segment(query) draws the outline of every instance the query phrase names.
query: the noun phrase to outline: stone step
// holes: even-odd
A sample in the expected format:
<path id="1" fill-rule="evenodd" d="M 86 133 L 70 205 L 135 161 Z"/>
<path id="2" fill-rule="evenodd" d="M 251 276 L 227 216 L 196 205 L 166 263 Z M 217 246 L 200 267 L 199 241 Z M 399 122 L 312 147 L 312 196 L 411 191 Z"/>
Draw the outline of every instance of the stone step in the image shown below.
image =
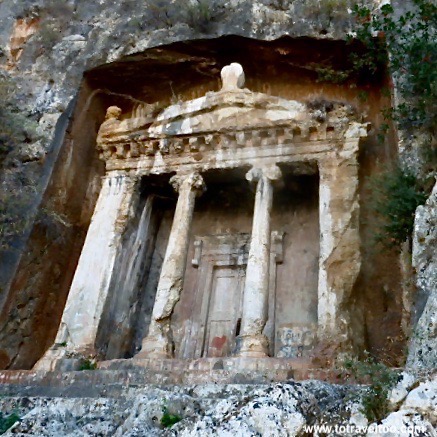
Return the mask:
<path id="1" fill-rule="evenodd" d="M 116 360 L 99 363 L 99 367 L 95 370 L 39 372 L 31 371 L 0 371 L 0 395 L 17 396 L 55 396 L 78 397 L 118 396 L 127 388 L 151 386 L 165 387 L 172 386 L 190 386 L 206 384 L 224 384 L 253 385 L 307 379 L 316 379 L 341 383 L 334 370 L 311 369 L 303 365 L 299 368 L 293 369 L 288 362 L 278 362 L 270 368 L 263 368 L 259 362 L 258 367 L 253 363 L 254 369 L 235 367 L 229 367 L 230 360 L 226 359 L 219 365 L 219 360 L 210 360 L 195 363 L 191 360 L 156 360 L 153 365 L 147 360 Z"/>

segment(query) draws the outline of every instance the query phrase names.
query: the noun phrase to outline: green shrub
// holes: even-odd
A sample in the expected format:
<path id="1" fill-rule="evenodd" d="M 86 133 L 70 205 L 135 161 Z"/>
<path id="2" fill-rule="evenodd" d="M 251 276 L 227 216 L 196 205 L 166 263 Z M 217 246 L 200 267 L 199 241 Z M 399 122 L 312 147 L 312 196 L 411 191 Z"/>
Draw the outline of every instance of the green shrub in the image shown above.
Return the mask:
<path id="1" fill-rule="evenodd" d="M 357 39 L 363 43 L 368 50 L 367 55 L 353 54 L 351 59 L 355 69 L 366 69 L 370 72 L 375 71 L 381 63 L 388 65 L 391 75 L 397 79 L 396 87 L 401 99 L 398 105 L 391 110 L 389 118 L 396 120 L 401 126 L 415 128 L 423 126 L 435 131 L 437 124 L 437 7 L 431 0 L 413 0 L 414 7 L 403 14 L 399 15 L 390 4 L 385 4 L 379 9 L 373 12 L 367 7 L 361 5 L 355 6 L 353 10 L 356 20 L 354 34 L 349 36 L 349 40 Z"/>
<path id="2" fill-rule="evenodd" d="M 81 361 L 78 371 L 92 370 L 96 370 L 97 368 L 97 363 L 89 359 L 86 359 Z"/>
<path id="3" fill-rule="evenodd" d="M 327 66 L 315 66 L 315 70 L 318 76 L 317 81 L 320 82 L 327 82 L 337 84 L 341 84 L 345 82 L 351 77 L 352 71 L 350 70 L 337 70 L 331 67 Z"/>
<path id="4" fill-rule="evenodd" d="M 389 367 L 382 363 L 377 362 L 372 358 L 369 357 L 363 361 L 348 360 L 344 364 L 345 371 L 351 375 L 358 382 L 362 382 L 368 385 L 362 395 L 361 400 L 362 406 L 361 411 L 367 418 L 371 422 L 378 422 L 384 418 L 390 411 L 388 396 L 389 392 L 398 380 L 398 373 Z"/>
<path id="5" fill-rule="evenodd" d="M 424 203 L 427 197 L 421 188 L 419 182 L 413 173 L 398 167 L 391 170 L 387 169 L 378 175 L 369 178 L 369 184 L 372 194 L 372 199 L 370 205 L 370 209 L 375 213 L 377 230 L 375 236 L 376 242 L 380 243 L 387 248 L 400 248 L 401 244 L 408 240 L 412 233 L 414 225 L 414 216 L 417 206 Z"/>
<path id="6" fill-rule="evenodd" d="M 171 427 L 182 420 L 182 419 L 183 418 L 176 414 L 171 414 L 168 410 L 167 406 L 163 405 L 162 408 L 163 414 L 160 421 L 161 425 L 165 427 L 165 428 L 169 428 Z"/>
<path id="7" fill-rule="evenodd" d="M 400 98 L 396 106 L 386 109 L 383 113 L 385 120 L 394 120 L 403 128 L 416 129 L 423 126 L 436 134 L 437 124 L 437 6 L 430 0 L 412 0 L 414 7 L 401 15 L 388 3 L 380 8 L 373 10 L 362 3 L 353 5 L 352 9 L 355 23 L 347 39 L 350 45 L 358 40 L 366 50 L 352 51 L 349 57 L 349 65 L 342 70 L 335 69 L 328 65 L 318 65 L 315 69 L 321 82 L 343 83 L 352 78 L 368 80 L 379 75 L 388 67 L 392 77 L 396 79 L 396 89 Z M 336 8 L 335 0 L 326 2 L 325 8 L 331 15 Z"/>
<path id="8" fill-rule="evenodd" d="M 8 415 L 4 415 L 1 411 L 0 414 L 0 434 L 1 434 L 5 433 L 8 429 L 18 421 L 20 420 L 20 418 L 17 413 L 13 413 Z"/>

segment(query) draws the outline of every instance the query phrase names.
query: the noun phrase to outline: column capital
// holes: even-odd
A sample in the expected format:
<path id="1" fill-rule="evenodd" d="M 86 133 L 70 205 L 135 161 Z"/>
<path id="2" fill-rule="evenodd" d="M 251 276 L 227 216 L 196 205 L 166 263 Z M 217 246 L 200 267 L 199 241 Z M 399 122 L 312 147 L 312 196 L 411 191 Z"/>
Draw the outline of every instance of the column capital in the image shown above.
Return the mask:
<path id="1" fill-rule="evenodd" d="M 258 182 L 260 179 L 265 178 L 272 182 L 282 180 L 282 173 L 280 169 L 277 165 L 270 165 L 272 166 L 258 167 L 254 167 L 246 173 L 246 179 L 250 182 Z"/>
<path id="2" fill-rule="evenodd" d="M 203 177 L 197 172 L 193 172 L 193 173 L 182 175 L 177 174 L 170 179 L 170 183 L 175 191 L 179 192 L 179 193 L 183 190 L 191 190 L 195 191 L 197 195 L 201 195 L 206 189 L 206 186 Z"/>

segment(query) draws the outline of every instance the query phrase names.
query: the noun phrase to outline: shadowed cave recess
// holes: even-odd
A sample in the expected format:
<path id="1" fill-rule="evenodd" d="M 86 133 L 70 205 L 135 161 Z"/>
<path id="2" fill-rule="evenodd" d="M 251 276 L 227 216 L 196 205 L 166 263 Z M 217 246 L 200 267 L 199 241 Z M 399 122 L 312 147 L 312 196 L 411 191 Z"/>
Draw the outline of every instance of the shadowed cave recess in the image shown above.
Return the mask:
<path id="1" fill-rule="evenodd" d="M 233 36 L 181 42 L 148 50 L 86 72 L 77 99 L 50 182 L 41 206 L 57 222 L 40 220 L 35 223 L 3 308 L 0 329 L 0 366 L 5 369 L 31 369 L 54 342 L 94 209 L 101 189 L 105 168 L 96 149 L 97 135 L 108 107 L 117 105 L 121 110 L 120 120 L 129 119 L 139 106 L 148 104 L 155 114 L 174 104 L 195 99 L 221 89 L 220 70 L 235 61 L 244 67 L 245 87 L 251 91 L 303 103 L 313 111 L 328 112 L 333 105 L 347 105 L 371 126 L 367 136 L 360 143 L 358 156 L 359 225 L 361 266 L 350 295 L 343 304 L 349 315 L 348 326 L 355 352 L 367 350 L 393 365 L 402 364 L 405 341 L 402 329 L 402 305 L 400 293 L 400 270 L 396 254 L 381 254 L 372 243 L 373 219 L 369 210 L 365 181 L 375 170 L 377 163 L 390 161 L 394 155 L 393 141 L 378 143 L 377 132 L 382 120 L 380 112 L 388 101 L 381 91 L 387 81 L 384 70 L 371 78 L 358 75 L 341 84 L 320 80 L 316 69 L 321 65 L 340 70 L 348 68 L 348 53 L 361 47 L 338 41 L 283 38 L 268 42 Z M 312 357 L 322 367 L 328 364 L 335 352 L 325 345 L 314 344 L 308 326 L 317 326 L 320 192 L 321 177 L 316 165 L 279 164 L 284 179 L 275 190 L 271 216 L 271 229 L 281 233 L 281 260 L 275 266 L 275 295 L 268 312 L 276 321 L 270 328 L 269 355 L 273 357 Z M 203 235 L 203 254 L 214 253 L 214 244 L 231 247 L 234 243 L 242 247 L 251 231 L 255 193 L 244 177 L 251 167 L 243 165 L 235 169 L 211 169 L 202 174 L 207 189 L 196 201 L 193 215 L 183 293 L 175 308 L 171 323 L 174 357 L 182 359 L 229 356 L 236 345 L 230 343 L 222 350 L 221 334 L 214 337 L 211 326 L 222 317 L 214 295 L 231 286 L 238 290 L 245 274 L 242 265 L 213 268 L 210 292 L 203 313 L 209 327 L 199 331 L 196 306 L 203 298 L 198 293 L 201 269 L 195 262 L 196 238 Z M 106 303 L 105 315 L 99 324 L 96 345 L 100 360 L 108 360 L 132 357 L 141 350 L 141 343 L 149 325 L 158 281 L 178 196 L 168 183 L 175 172 L 163 174 L 142 177 L 135 214 L 131 215 L 122 237 L 129 256 L 115 259 L 114 271 L 120 275 L 129 270 L 129 263 L 141 263 L 141 274 L 135 279 L 129 293 L 115 293 Z M 152 195 L 153 199 L 149 237 L 141 243 L 134 239 L 145 203 Z M 228 331 L 236 338 L 242 330 L 238 296 L 224 305 L 236 309 Z M 238 235 L 233 243 L 222 240 L 213 242 L 209 236 Z M 141 251 L 143 258 L 136 260 L 140 243 L 149 246 Z M 298 336 L 302 345 L 297 347 L 293 336 Z"/>

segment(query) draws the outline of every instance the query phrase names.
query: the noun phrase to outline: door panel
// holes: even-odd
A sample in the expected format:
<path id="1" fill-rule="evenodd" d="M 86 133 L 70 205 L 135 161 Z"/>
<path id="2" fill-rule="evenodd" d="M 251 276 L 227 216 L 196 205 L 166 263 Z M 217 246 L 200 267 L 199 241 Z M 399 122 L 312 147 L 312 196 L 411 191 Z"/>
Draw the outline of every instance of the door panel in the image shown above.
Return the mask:
<path id="1" fill-rule="evenodd" d="M 210 304 L 208 313 L 207 332 L 204 348 L 204 356 L 211 357 L 222 357 L 230 355 L 235 344 L 235 339 L 237 331 L 238 320 L 241 316 L 241 307 L 242 287 L 244 275 L 240 268 L 222 267 L 213 269 L 213 275 Z"/>
<path id="2" fill-rule="evenodd" d="M 228 234 L 201 236 L 195 237 L 192 264 L 198 271 L 193 301 L 192 314 L 185 331 L 181 357 L 195 359 L 202 357 L 221 357 L 232 356 L 235 346 L 235 340 L 239 333 L 241 321 L 244 284 L 250 240 L 250 234 L 241 233 L 237 234 Z M 273 232 L 270 263 L 269 298 L 268 320 L 264 332 L 268 337 L 271 348 L 270 355 L 274 354 L 276 269 L 276 265 L 282 262 L 282 233 Z"/>

